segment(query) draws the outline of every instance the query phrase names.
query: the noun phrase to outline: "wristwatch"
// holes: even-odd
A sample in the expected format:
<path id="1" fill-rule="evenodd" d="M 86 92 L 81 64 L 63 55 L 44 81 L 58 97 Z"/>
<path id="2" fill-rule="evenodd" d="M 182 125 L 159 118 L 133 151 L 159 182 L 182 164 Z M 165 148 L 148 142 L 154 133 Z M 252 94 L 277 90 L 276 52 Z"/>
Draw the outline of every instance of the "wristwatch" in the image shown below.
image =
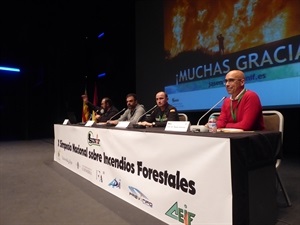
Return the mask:
<path id="1" fill-rule="evenodd" d="M 155 122 L 152 122 L 152 126 L 155 126 Z"/>

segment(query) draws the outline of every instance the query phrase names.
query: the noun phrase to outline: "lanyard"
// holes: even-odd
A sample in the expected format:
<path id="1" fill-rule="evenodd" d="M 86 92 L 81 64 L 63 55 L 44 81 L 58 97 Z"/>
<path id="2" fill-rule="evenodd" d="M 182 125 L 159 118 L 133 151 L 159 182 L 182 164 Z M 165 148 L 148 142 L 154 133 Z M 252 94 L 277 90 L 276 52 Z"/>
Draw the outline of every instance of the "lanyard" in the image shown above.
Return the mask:
<path id="1" fill-rule="evenodd" d="M 235 108 L 234 110 L 233 108 L 232 101 L 234 100 L 231 100 L 230 108 L 231 112 L 231 115 L 234 122 L 236 122 L 236 112 L 238 108 L 240 102 L 242 98 L 246 91 L 246 90 L 245 88 L 238 98 L 238 102 L 236 107 Z"/>

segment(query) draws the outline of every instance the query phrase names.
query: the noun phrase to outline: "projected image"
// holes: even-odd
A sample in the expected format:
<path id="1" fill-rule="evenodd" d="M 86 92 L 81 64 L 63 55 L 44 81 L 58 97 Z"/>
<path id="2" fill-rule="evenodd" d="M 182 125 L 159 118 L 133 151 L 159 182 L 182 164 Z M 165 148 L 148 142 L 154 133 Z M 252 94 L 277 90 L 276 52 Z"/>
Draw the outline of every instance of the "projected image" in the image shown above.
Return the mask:
<path id="1" fill-rule="evenodd" d="M 182 111 L 189 110 L 208 109 L 216 101 L 227 94 L 223 84 L 224 77 L 231 69 L 238 69 L 244 71 L 246 76 L 246 88 L 254 90 L 260 95 L 263 106 L 300 106 L 300 24 L 299 1 L 258 0 L 254 1 L 249 0 L 209 1 L 179 0 L 175 1 L 167 0 L 164 5 L 164 31 L 165 73 L 169 82 L 165 87 L 172 104 Z"/>

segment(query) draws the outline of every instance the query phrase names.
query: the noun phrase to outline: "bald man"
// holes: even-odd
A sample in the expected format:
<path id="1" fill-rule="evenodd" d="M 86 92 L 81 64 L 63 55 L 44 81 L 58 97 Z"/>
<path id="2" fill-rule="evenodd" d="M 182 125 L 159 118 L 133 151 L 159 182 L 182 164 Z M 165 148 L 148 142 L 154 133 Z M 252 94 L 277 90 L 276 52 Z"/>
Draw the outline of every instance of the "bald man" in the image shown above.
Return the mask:
<path id="1" fill-rule="evenodd" d="M 242 129 L 246 131 L 253 130 L 263 130 L 264 126 L 262 112 L 262 107 L 259 96 L 254 92 L 245 88 L 245 76 L 243 72 L 239 70 L 232 70 L 226 74 L 224 82 L 227 91 L 231 98 L 226 98 L 221 108 L 221 113 L 217 121 L 217 128 L 235 128 Z"/>
<path id="2" fill-rule="evenodd" d="M 179 121 L 178 113 L 176 108 L 168 103 L 168 94 L 162 91 L 160 91 L 156 93 L 156 100 L 157 108 L 154 109 L 147 120 L 148 121 L 139 122 L 139 124 L 144 126 L 151 127 L 165 127 L 168 121 Z"/>

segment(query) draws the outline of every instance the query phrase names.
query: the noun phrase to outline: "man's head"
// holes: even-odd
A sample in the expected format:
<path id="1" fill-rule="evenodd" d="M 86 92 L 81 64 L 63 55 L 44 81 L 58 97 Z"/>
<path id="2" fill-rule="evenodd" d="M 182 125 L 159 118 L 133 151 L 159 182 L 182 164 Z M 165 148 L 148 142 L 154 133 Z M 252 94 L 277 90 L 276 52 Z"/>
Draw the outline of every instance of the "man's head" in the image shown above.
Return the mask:
<path id="1" fill-rule="evenodd" d="M 104 110 L 105 112 L 112 106 L 112 102 L 110 98 L 105 97 L 105 99 L 104 97 L 101 101 L 101 106 Z"/>
<path id="2" fill-rule="evenodd" d="M 157 93 L 156 96 L 156 103 L 159 108 L 164 109 L 168 102 L 168 97 L 167 93 L 166 93 L 162 91 L 161 91 Z"/>
<path id="3" fill-rule="evenodd" d="M 138 103 L 136 94 L 132 93 L 128 94 L 127 93 L 126 100 L 127 108 L 132 110 L 136 108 L 134 107 L 136 107 Z"/>
<path id="4" fill-rule="evenodd" d="M 244 89 L 245 81 L 245 77 L 243 72 L 239 70 L 233 70 L 229 72 L 226 75 L 224 82 L 224 84 L 226 87 L 227 92 L 232 95 L 232 98 L 234 98 Z"/>

